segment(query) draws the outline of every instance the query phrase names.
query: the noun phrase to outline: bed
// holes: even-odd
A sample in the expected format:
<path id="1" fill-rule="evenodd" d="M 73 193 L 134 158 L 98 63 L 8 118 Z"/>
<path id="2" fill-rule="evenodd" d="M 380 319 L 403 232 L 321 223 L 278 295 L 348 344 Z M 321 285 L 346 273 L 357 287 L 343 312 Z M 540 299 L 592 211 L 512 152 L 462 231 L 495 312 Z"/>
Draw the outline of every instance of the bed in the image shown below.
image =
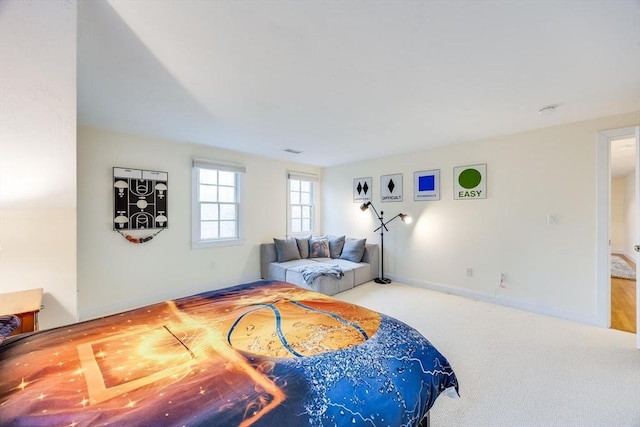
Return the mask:
<path id="1" fill-rule="evenodd" d="M 423 426 L 429 410 L 439 395 L 457 396 L 458 384 L 454 371 L 444 356 L 414 329 L 389 316 L 284 282 L 260 281 L 207 292 L 140 308 L 114 315 L 8 339 L 0 347 L 0 425 L 87 425 L 288 426 L 364 425 L 372 426 Z"/>

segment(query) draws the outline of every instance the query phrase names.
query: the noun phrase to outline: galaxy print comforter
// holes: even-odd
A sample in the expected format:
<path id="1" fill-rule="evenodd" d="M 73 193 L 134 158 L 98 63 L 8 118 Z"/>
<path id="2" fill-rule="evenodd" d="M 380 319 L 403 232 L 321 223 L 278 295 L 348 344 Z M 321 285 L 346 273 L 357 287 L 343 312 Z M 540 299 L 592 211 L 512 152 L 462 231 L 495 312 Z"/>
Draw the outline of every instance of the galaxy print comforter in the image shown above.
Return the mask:
<path id="1" fill-rule="evenodd" d="M 24 336 L 7 342 L 0 347 L 0 425 L 95 426 L 103 425 L 206 426 L 417 426 L 441 392 L 457 394 L 456 376 L 446 359 L 417 331 L 388 316 L 283 282 L 254 282 L 152 305 L 110 316 Z"/>

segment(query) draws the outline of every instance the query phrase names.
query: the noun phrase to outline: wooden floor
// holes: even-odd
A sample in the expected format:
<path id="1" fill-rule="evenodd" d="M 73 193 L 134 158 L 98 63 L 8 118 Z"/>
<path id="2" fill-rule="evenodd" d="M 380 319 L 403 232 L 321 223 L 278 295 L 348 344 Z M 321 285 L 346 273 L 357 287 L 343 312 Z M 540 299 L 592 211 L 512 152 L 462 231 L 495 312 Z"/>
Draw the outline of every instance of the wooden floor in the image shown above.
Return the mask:
<path id="1" fill-rule="evenodd" d="M 623 331 L 636 333 L 636 280 L 623 279 L 611 277 L 611 328 Z M 634 270 L 636 267 L 635 263 L 624 255 L 616 254 L 625 259 Z"/>

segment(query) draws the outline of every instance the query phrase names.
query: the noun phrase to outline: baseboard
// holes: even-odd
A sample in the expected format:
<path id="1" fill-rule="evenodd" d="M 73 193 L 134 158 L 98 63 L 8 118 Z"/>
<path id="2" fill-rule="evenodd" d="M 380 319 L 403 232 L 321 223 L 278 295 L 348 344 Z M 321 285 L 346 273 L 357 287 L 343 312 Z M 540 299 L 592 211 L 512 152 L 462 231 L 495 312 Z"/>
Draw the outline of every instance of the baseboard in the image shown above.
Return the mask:
<path id="1" fill-rule="evenodd" d="M 177 289 L 125 300 L 107 304 L 99 305 L 83 308 L 79 308 L 79 321 L 89 320 L 95 318 L 115 314 L 140 307 L 183 297 L 207 291 L 260 280 L 259 274 L 256 274 L 233 280 L 218 280 L 213 283 L 208 283 L 186 287 L 181 287 Z"/>
<path id="2" fill-rule="evenodd" d="M 596 326 L 600 326 L 597 321 L 596 313 L 590 314 L 574 312 L 543 304 L 537 303 L 501 296 L 496 296 L 479 292 L 458 288 L 449 285 L 404 277 L 392 275 L 387 275 L 388 277 L 397 282 L 420 287 L 436 291 L 463 297 L 513 308 L 521 310 L 563 319 Z"/>

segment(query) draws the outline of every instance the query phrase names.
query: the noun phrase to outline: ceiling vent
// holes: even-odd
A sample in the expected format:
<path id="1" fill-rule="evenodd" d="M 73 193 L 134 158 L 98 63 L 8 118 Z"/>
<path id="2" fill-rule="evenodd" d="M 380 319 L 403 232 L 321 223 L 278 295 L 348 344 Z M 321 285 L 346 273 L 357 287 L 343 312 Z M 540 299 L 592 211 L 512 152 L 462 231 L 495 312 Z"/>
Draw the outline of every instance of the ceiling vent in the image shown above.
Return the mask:
<path id="1" fill-rule="evenodd" d="M 296 150 L 289 148 L 284 149 L 283 151 L 293 154 L 300 154 L 303 152 L 301 151 Z"/>
<path id="2" fill-rule="evenodd" d="M 553 114 L 556 110 L 556 109 L 562 105 L 561 103 L 555 103 L 557 104 L 553 104 L 541 107 L 538 111 L 539 114 L 544 115 L 549 115 Z"/>

